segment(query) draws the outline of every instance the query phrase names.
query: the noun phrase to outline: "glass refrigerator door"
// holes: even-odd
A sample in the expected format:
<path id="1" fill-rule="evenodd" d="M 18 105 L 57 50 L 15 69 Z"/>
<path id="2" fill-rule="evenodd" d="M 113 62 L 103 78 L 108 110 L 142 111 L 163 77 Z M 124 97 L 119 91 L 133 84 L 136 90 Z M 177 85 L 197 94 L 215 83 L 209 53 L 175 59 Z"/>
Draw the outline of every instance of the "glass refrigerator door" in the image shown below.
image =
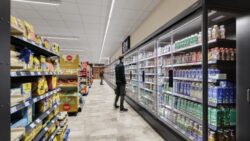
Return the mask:
<path id="1" fill-rule="evenodd" d="M 156 113 L 156 69 L 156 52 L 155 41 L 152 42 L 142 47 L 139 50 L 138 58 L 139 58 L 138 62 L 139 66 L 139 103 L 143 106 L 150 112 L 154 114 Z"/>

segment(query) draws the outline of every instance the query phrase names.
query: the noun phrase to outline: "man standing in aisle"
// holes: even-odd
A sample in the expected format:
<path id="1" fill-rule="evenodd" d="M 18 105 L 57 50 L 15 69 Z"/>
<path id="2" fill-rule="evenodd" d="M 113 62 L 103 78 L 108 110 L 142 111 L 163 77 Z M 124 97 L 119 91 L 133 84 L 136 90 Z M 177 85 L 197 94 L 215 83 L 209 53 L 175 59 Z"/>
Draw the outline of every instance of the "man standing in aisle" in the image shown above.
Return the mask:
<path id="1" fill-rule="evenodd" d="M 119 59 L 120 62 L 117 66 L 116 64 L 115 70 L 116 84 L 117 86 L 115 92 L 116 93 L 115 102 L 114 104 L 115 108 L 119 108 L 119 105 L 118 107 L 117 103 L 120 96 L 120 111 L 128 111 L 128 109 L 124 108 L 124 103 L 125 93 L 126 83 L 125 72 L 123 62 L 123 56 L 120 56 Z"/>
<path id="2" fill-rule="evenodd" d="M 104 71 L 102 69 L 100 73 L 100 78 L 101 80 L 100 85 L 103 85 L 104 73 Z"/>

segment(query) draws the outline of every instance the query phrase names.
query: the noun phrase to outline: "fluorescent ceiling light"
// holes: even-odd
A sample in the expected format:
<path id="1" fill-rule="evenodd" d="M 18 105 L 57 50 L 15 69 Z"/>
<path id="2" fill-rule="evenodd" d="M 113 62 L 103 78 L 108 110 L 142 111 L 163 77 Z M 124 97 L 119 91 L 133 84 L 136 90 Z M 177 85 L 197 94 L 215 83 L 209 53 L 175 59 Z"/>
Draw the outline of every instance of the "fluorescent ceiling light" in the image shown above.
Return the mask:
<path id="1" fill-rule="evenodd" d="M 65 51 L 74 51 L 81 52 L 85 52 L 85 50 L 77 49 L 65 49 L 61 48 L 60 50 Z"/>
<path id="2" fill-rule="evenodd" d="M 100 54 L 99 61 L 100 63 L 101 59 L 104 47 L 106 40 L 107 34 L 109 27 L 110 21 L 112 16 L 115 0 L 112 0 L 111 6 L 110 9 L 108 18 L 105 32 L 104 37 L 102 44 L 101 50 Z"/>
<path id="3" fill-rule="evenodd" d="M 40 36 L 45 38 L 52 39 L 65 40 L 78 40 L 79 38 L 80 37 L 72 36 L 59 36 L 45 35 L 40 35 Z"/>
<path id="4" fill-rule="evenodd" d="M 60 5 L 60 1 L 56 2 L 48 1 L 43 1 L 29 0 L 13 0 L 11 1 L 17 2 L 30 3 L 37 4 L 50 5 L 55 6 L 59 6 Z"/>

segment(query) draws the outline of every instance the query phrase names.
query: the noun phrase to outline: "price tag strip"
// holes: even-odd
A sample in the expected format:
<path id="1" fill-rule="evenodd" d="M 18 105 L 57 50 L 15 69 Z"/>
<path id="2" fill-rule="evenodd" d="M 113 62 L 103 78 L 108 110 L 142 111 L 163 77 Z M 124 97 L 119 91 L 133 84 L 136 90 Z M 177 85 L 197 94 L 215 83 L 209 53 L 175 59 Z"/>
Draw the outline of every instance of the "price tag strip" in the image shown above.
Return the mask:
<path id="1" fill-rule="evenodd" d="M 36 102 L 41 100 L 52 95 L 57 93 L 57 92 L 61 90 L 59 87 L 58 89 L 56 89 L 45 94 L 40 96 L 24 102 L 16 105 L 10 108 L 10 113 L 12 114 L 20 110 L 33 104 L 36 103 Z"/>

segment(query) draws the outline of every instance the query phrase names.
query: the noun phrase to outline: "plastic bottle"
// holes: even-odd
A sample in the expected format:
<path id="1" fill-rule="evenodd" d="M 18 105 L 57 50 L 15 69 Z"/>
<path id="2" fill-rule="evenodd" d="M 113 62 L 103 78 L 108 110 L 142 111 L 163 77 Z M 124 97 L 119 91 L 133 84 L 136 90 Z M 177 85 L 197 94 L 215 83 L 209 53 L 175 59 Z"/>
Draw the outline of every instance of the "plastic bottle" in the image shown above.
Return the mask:
<path id="1" fill-rule="evenodd" d="M 218 26 L 219 25 L 214 25 L 212 31 L 212 39 L 220 39 L 220 30 Z"/>
<path id="2" fill-rule="evenodd" d="M 226 37 L 226 30 L 224 25 L 221 25 L 220 28 L 220 35 L 221 39 L 225 39 Z"/>

